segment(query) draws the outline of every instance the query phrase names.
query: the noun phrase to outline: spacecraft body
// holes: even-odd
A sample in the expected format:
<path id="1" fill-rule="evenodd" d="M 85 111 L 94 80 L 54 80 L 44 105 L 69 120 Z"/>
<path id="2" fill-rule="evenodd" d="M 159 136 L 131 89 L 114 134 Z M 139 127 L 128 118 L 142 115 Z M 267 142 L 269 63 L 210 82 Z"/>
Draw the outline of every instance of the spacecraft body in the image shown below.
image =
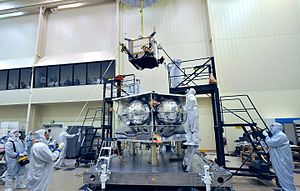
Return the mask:
<path id="1" fill-rule="evenodd" d="M 115 129 L 115 133 L 117 137 L 130 138 L 134 138 L 140 140 L 149 140 L 155 133 L 163 138 L 161 139 L 175 139 L 184 137 L 184 124 L 186 119 L 185 106 L 185 97 L 176 95 L 166 94 L 162 94 L 154 92 L 149 92 L 151 93 L 146 93 L 129 96 L 113 100 L 116 102 L 115 107 L 115 111 L 118 117 L 119 123 L 119 127 Z"/>

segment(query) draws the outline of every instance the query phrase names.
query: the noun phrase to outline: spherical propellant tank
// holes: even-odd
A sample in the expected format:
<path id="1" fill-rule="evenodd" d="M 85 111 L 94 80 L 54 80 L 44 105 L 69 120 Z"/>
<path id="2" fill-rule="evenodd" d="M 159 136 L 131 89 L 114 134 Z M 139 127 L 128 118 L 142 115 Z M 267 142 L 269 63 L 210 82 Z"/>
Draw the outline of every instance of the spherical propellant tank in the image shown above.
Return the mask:
<path id="1" fill-rule="evenodd" d="M 121 121 L 127 124 L 128 125 L 143 125 L 147 123 L 150 119 L 150 108 L 148 104 L 136 99 L 136 100 L 131 101 L 128 105 L 124 105 L 123 108 L 122 108 L 119 116 Z"/>
<path id="2" fill-rule="evenodd" d="M 179 103 L 172 99 L 164 99 L 164 100 L 160 102 L 160 103 L 157 107 L 157 120 L 158 124 L 169 125 L 179 125 L 183 123 L 184 121 L 184 110 L 182 106 Z"/>

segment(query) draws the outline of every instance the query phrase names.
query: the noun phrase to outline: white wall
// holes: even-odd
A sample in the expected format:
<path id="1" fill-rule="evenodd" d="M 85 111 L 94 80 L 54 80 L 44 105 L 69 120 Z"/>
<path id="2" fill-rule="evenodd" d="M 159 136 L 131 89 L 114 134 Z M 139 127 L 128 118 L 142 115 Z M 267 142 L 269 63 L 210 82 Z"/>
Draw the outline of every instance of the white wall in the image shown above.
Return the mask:
<path id="1" fill-rule="evenodd" d="M 112 2 L 99 5 L 59 11 L 55 13 L 51 13 L 48 19 L 46 35 L 45 56 L 48 57 L 78 53 L 92 52 L 97 51 L 110 51 L 114 53 L 116 52 L 116 4 Z"/>
<path id="2" fill-rule="evenodd" d="M 87 102 L 83 102 L 63 103 L 41 104 L 33 104 L 32 107 L 29 130 L 36 130 L 42 127 L 43 124 L 48 124 L 54 120 L 56 124 L 63 124 L 64 126 L 75 125 L 82 125 L 83 120 L 88 108 L 93 108 L 101 106 L 101 102 L 91 101 Z M 26 119 L 27 105 L 11 105 L 7 106 L 0 106 L 0 122 L 19 122 L 19 128 L 25 129 Z M 88 121 L 85 125 L 91 125 Z M 93 115 L 93 113 L 90 114 Z"/>
<path id="3" fill-rule="evenodd" d="M 212 114 L 212 110 L 211 99 L 209 98 L 205 98 L 201 97 L 203 98 L 198 98 L 199 114 L 199 131 L 200 143 L 199 147 L 200 149 L 211 150 L 215 150 L 216 144 L 215 145 L 214 129 L 213 118 Z"/>
<path id="4" fill-rule="evenodd" d="M 299 0 L 288 0 L 284 1 L 280 0 L 238 0 L 234 1 L 230 0 L 208 0 L 209 10 L 213 39 L 213 46 L 216 59 L 218 78 L 222 95 L 233 94 L 249 94 L 263 117 L 265 118 L 284 117 L 300 117 L 300 103 L 299 99 L 300 93 L 300 75 L 298 74 L 300 70 L 300 5 Z M 229 128 L 225 130 L 228 141 L 233 141 L 240 132 L 240 129 Z M 229 144 L 227 150 L 233 150 L 235 145 Z"/>
<path id="5" fill-rule="evenodd" d="M 4 105 L 19 104 L 24 104 L 28 103 L 29 99 L 30 90 L 28 89 L 21 89 L 19 90 L 14 90 L 0 91 L 0 105 Z"/>
<path id="6" fill-rule="evenodd" d="M 27 107 L 24 105 L 19 105 L 17 106 L 0 106 L 0 123 L 7 122 L 18 122 L 19 124 L 19 128 L 21 129 L 25 129 L 26 119 L 26 115 Z M 7 130 L 6 128 L 0 130 L 1 133 L 5 133 L 7 132 L 3 132 Z"/>
<path id="7" fill-rule="evenodd" d="M 234 141 L 239 139 L 239 137 L 242 137 L 243 133 L 244 133 L 242 128 L 240 127 L 226 127 L 224 130 L 224 136 L 226 140 L 227 145 L 225 145 L 225 152 L 234 152 L 235 150 L 236 145 L 238 145 Z"/>
<path id="8" fill-rule="evenodd" d="M 34 55 L 35 45 L 37 27 L 38 15 L 30 15 L 28 16 L 16 17 L 12 18 L 2 19 L 0 21 L 0 42 L 1 40 L 0 47 L 1 51 L 0 52 L 0 59 L 8 59 L 24 57 L 29 57 Z"/>
<path id="9" fill-rule="evenodd" d="M 25 121 L 26 117 L 26 113 L 27 107 L 20 105 L 18 106 L 0 106 L 0 120 L 3 121 L 15 121 L 13 120 L 20 121 Z"/>
<path id="10" fill-rule="evenodd" d="M 32 103 L 51 103 L 70 102 L 89 101 L 93 101 L 102 100 L 102 85 L 89 85 L 87 86 L 75 86 L 69 87 L 49 88 L 35 88 L 33 91 Z"/>
<path id="11" fill-rule="evenodd" d="M 278 118 L 287 117 L 296 118 L 300 116 L 300 100 L 299 102 L 300 95 L 300 91 L 299 89 L 296 89 L 292 90 L 285 90 L 271 91 L 249 92 L 249 94 L 252 98 L 264 118 Z"/>
<path id="12" fill-rule="evenodd" d="M 116 59 L 116 4 L 113 2 L 107 2 L 99 5 L 72 9 L 51 13 L 48 18 L 45 44 L 42 44 L 42 49 L 45 49 L 44 55 L 35 66 L 51 65 L 108 60 Z M 34 59 L 38 22 L 38 15 L 26 16 L 0 20 L 0 69 L 27 67 L 33 65 Z M 88 100 L 93 101 L 102 99 L 102 85 L 97 86 L 89 86 L 71 87 L 34 89 L 33 94 L 32 103 L 36 104 L 41 103 L 74 102 L 84 101 Z M 13 90 L 11 91 L 0 91 L 0 105 L 21 104 L 28 104 L 30 90 Z"/>
<path id="13" fill-rule="evenodd" d="M 33 65 L 33 60 L 35 48 L 36 37 L 37 29 L 38 15 L 30 15 L 26 16 L 18 17 L 4 19 L 0 19 L 0 69 L 15 68 L 25 67 L 29 67 Z"/>
<path id="14" fill-rule="evenodd" d="M 151 34 L 154 26 L 157 32 L 156 39 L 165 48 L 169 55 L 173 58 L 190 59 L 195 58 L 204 57 L 209 55 L 209 36 L 207 28 L 206 7 L 205 9 L 206 4 L 204 0 L 189 0 L 188 2 L 181 0 L 165 0 L 159 2 L 152 6 L 144 9 L 145 27 L 145 36 Z M 137 77 L 141 78 L 141 84 L 142 90 L 147 91 L 155 90 L 161 92 L 168 92 L 167 79 L 167 70 L 162 66 L 158 68 L 150 70 L 137 71 L 127 60 L 127 58 L 123 53 L 121 61 L 122 73 L 134 73 Z M 141 35 L 140 14 L 138 8 L 134 8 L 121 4 L 120 23 L 121 42 L 124 37 L 131 38 L 136 38 Z M 171 60 L 167 59 L 167 63 Z"/>
<path id="15" fill-rule="evenodd" d="M 279 0 L 266 0 L 262 1 L 258 0 L 239 0 L 235 1 L 227 0 L 209 0 L 209 9 L 213 39 L 214 48 L 216 59 L 218 76 L 222 93 L 241 92 L 251 92 L 272 91 L 291 90 L 300 89 L 300 76 L 298 73 L 300 70 L 299 56 L 300 44 L 300 8 L 296 0 L 289 0 L 285 1 Z M 278 101 L 275 94 L 273 99 Z"/>
<path id="16" fill-rule="evenodd" d="M 64 126 L 77 125 L 82 125 L 83 120 L 88 108 L 93 108 L 102 106 L 101 102 L 95 102 L 91 101 L 86 104 L 86 102 L 69 103 L 55 104 L 44 104 L 39 106 L 39 113 L 40 117 L 39 122 L 36 126 L 42 126 L 42 124 L 49 124 L 49 122 L 53 120 L 58 124 L 63 124 Z M 91 125 L 88 121 L 85 125 Z M 93 115 L 93 112 L 89 114 Z M 84 108 L 82 112 L 80 111 Z"/>
<path id="17" fill-rule="evenodd" d="M 97 101 L 102 100 L 102 85 L 89 85 L 85 86 L 72 86 L 68 87 L 48 88 L 33 88 L 32 104 L 51 103 L 69 102 L 92 101 Z M 0 91 L 0 105 L 7 105 L 26 104 L 29 102 L 29 98 L 30 90 L 28 89 L 22 89 L 18 90 L 14 90 Z"/>
<path id="18" fill-rule="evenodd" d="M 217 65 L 217 70 L 222 94 L 243 93 L 249 93 L 264 117 L 296 117 L 300 116 L 298 95 L 300 94 L 300 76 L 298 73 L 300 70 L 300 56 L 299 52 L 300 48 L 300 10 L 299 1 L 294 0 L 282 1 L 281 0 L 249 1 L 209 0 L 209 11 L 211 22 L 212 32 L 214 39 L 213 41 Z"/>

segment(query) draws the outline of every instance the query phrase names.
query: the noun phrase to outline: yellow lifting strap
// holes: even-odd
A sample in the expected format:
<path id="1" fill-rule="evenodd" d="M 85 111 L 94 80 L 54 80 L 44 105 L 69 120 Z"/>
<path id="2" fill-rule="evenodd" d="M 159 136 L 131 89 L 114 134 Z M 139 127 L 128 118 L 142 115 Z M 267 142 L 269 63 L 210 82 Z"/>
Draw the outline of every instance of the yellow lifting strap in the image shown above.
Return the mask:
<path id="1" fill-rule="evenodd" d="M 141 21 L 141 29 L 142 37 L 144 37 L 144 17 L 143 10 L 144 4 L 144 0 L 140 0 L 140 7 Z"/>

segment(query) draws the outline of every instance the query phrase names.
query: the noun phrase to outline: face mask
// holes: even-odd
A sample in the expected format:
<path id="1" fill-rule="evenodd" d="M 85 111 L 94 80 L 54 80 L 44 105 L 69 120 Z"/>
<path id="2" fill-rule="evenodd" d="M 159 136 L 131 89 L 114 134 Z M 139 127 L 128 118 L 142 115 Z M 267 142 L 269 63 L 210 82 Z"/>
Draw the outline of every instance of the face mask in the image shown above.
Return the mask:
<path id="1" fill-rule="evenodd" d="M 19 138 L 20 137 L 20 133 L 18 132 L 16 132 L 15 135 L 15 137 Z"/>
<path id="2" fill-rule="evenodd" d="M 20 136 L 18 131 L 14 130 L 12 130 L 9 134 L 11 138 L 15 140 L 16 139 Z"/>
<path id="3" fill-rule="evenodd" d="M 275 134 L 281 131 L 282 131 L 282 125 L 281 124 L 277 124 L 275 123 L 270 126 L 270 130 L 272 134 Z"/>

